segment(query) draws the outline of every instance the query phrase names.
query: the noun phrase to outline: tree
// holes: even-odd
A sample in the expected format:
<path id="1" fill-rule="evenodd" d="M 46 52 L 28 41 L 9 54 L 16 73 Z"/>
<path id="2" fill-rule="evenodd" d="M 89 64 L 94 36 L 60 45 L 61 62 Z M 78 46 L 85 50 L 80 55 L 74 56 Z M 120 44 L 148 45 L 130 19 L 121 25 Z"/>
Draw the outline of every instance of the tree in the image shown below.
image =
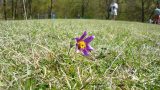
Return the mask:
<path id="1" fill-rule="evenodd" d="M 18 0 L 15 0 L 14 11 L 14 17 L 16 20 L 17 16 L 17 4 Z"/>
<path id="2" fill-rule="evenodd" d="M 110 15 L 110 10 L 109 12 L 111 0 L 104 0 L 106 1 L 105 5 L 106 3 L 106 12 L 107 14 L 106 19 L 109 19 Z"/>
<path id="3" fill-rule="evenodd" d="M 50 6 L 49 11 L 48 15 L 49 13 L 49 18 L 51 18 L 52 14 L 53 2 L 53 0 L 50 0 Z"/>
<path id="4" fill-rule="evenodd" d="M 6 0 L 3 0 L 3 4 L 4 14 L 4 19 L 7 20 L 7 16 L 6 7 Z"/>
<path id="5" fill-rule="evenodd" d="M 14 0 L 10 1 L 12 2 L 12 8 L 11 6 L 12 10 L 12 17 L 14 20 Z"/>
<path id="6" fill-rule="evenodd" d="M 82 0 L 81 9 L 81 14 L 82 18 L 84 18 L 85 12 L 89 2 L 89 0 Z"/>
<path id="7" fill-rule="evenodd" d="M 32 0 L 28 0 L 28 14 L 29 18 L 32 18 Z"/>
<path id="8" fill-rule="evenodd" d="M 142 15 L 142 22 L 144 22 L 144 0 L 141 0 L 142 7 L 141 11 Z"/>
<path id="9" fill-rule="evenodd" d="M 27 15 L 25 3 L 27 1 L 23 0 L 23 7 L 24 15 L 24 19 L 28 20 L 27 19 Z"/>

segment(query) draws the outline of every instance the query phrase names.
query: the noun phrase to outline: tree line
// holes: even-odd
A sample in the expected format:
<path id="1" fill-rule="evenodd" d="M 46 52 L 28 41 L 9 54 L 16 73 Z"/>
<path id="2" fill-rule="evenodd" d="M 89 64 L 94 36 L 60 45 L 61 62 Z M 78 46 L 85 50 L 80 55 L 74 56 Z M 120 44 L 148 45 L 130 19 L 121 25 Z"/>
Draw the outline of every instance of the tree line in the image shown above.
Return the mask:
<path id="1" fill-rule="evenodd" d="M 109 19 L 109 7 L 112 0 L 0 0 L 0 18 L 3 19 L 7 20 L 8 19 L 14 20 L 21 19 L 31 19 L 50 18 L 74 18 L 99 19 Z M 121 20 L 138 21 L 142 21 L 142 22 L 146 21 L 150 18 L 152 17 L 154 9 L 155 9 L 155 0 L 117 0 L 117 2 L 119 6 L 117 19 Z"/>

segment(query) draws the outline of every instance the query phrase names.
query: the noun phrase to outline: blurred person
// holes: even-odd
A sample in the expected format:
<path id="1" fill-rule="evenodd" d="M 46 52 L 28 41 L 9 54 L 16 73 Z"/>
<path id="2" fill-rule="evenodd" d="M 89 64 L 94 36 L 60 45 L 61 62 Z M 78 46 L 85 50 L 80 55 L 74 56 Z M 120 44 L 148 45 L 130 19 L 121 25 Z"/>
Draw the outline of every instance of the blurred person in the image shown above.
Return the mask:
<path id="1" fill-rule="evenodd" d="M 118 4 L 117 5 L 116 0 L 113 0 L 111 4 L 110 5 L 110 11 L 109 9 L 110 13 L 110 16 L 112 20 L 115 20 L 117 16 Z"/>
<path id="2" fill-rule="evenodd" d="M 156 24 L 160 24 L 160 2 L 157 1 L 156 9 L 154 11 L 154 23 Z"/>

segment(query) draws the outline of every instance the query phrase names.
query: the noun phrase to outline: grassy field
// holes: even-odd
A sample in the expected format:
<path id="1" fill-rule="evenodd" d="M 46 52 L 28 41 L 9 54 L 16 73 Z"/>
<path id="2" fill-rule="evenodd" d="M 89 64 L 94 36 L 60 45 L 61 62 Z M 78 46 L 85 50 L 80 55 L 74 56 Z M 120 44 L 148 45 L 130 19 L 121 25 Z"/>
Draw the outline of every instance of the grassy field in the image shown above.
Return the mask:
<path id="1" fill-rule="evenodd" d="M 17 21 L 0 21 L 0 90 L 63 90 L 107 90 L 137 90 L 141 89 L 156 90 L 160 89 L 160 25 L 147 24 L 134 22 L 117 21 L 95 20 L 84 20 L 78 19 L 76 20 L 58 19 L 56 20 L 39 20 Z M 70 48 L 71 44 L 75 44 L 73 38 L 81 36 L 84 31 L 88 31 L 88 35 L 95 35 L 95 39 L 91 42 L 91 46 L 95 49 L 91 53 L 91 55 L 87 57 L 75 52 L 75 46 Z"/>

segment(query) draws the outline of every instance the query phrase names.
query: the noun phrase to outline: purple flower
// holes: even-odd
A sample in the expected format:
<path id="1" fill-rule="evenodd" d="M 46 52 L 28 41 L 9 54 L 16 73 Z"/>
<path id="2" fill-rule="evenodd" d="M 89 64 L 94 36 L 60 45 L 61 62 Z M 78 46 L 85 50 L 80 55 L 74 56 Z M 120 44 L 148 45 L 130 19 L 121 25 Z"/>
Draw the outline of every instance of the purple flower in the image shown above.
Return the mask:
<path id="1" fill-rule="evenodd" d="M 79 51 L 82 52 L 83 55 L 88 56 L 90 51 L 94 49 L 88 44 L 96 37 L 94 36 L 93 35 L 86 38 L 85 38 L 87 34 L 86 30 L 81 37 L 79 37 L 75 38 L 76 42 L 76 49 L 78 53 Z"/>

